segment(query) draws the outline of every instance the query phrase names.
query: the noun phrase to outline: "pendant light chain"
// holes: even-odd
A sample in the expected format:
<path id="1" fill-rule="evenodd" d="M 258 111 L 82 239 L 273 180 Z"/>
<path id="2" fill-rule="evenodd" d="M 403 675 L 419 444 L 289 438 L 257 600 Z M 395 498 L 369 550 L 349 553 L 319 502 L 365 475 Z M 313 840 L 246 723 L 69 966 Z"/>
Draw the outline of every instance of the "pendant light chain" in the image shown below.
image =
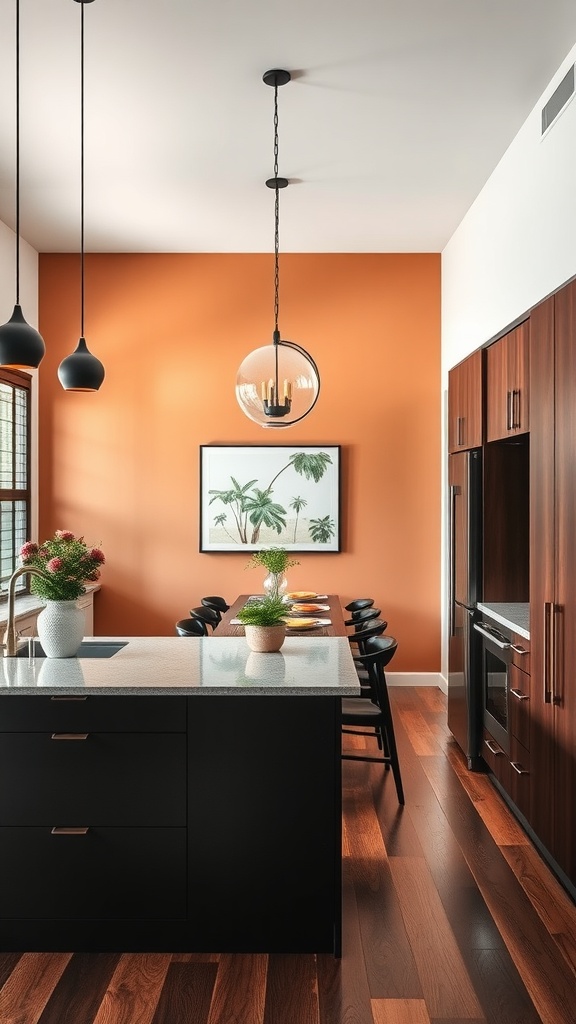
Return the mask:
<path id="1" fill-rule="evenodd" d="M 80 111 L 80 127 L 81 141 L 80 164 L 80 244 L 81 266 L 81 338 L 85 335 L 84 326 L 85 290 L 84 271 L 84 16 L 84 3 L 81 3 L 81 50 L 80 73 L 81 84 Z"/>
<path id="2" fill-rule="evenodd" d="M 15 137 L 16 149 L 15 172 L 16 180 L 15 184 L 16 214 L 16 304 L 19 305 L 20 277 L 20 157 L 20 1 L 16 0 L 16 133 Z"/>
<path id="3" fill-rule="evenodd" d="M 275 258 L 274 293 L 275 339 L 279 331 L 278 323 L 279 313 L 279 196 L 278 173 L 279 169 L 278 158 L 279 147 L 278 142 L 278 85 L 276 81 L 274 88 L 274 170 L 275 192 L 275 222 L 274 245 Z"/>

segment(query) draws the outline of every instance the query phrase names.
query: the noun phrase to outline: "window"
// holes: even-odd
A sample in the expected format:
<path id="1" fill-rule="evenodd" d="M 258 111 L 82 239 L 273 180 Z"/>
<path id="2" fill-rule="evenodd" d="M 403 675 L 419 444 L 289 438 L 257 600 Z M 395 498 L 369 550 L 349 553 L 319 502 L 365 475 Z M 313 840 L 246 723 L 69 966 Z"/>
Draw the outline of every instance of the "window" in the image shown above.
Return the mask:
<path id="1" fill-rule="evenodd" d="M 31 495 L 30 490 L 30 393 L 31 379 L 29 375 L 12 370 L 0 369 L 0 584 L 4 591 L 13 572 L 19 563 L 18 552 L 29 535 Z M 26 591 L 28 581 L 24 576 L 17 584 L 16 591 Z"/>

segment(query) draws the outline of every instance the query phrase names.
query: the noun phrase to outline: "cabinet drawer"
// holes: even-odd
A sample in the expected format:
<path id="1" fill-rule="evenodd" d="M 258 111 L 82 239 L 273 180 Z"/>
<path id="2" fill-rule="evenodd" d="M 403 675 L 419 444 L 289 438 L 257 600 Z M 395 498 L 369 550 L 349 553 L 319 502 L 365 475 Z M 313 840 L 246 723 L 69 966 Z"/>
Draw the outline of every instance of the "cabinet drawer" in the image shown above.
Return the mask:
<path id="1" fill-rule="evenodd" d="M 529 820 L 530 814 L 531 767 L 530 762 L 530 753 L 516 738 L 512 737 L 511 744 L 511 758 L 510 787 L 509 794 L 521 813 Z"/>
<path id="2" fill-rule="evenodd" d="M 509 695 L 508 704 L 510 720 L 510 730 L 513 737 L 529 750 L 530 744 L 530 715 L 531 693 L 531 677 L 526 673 L 521 671 L 512 664 L 509 668 Z"/>
<path id="3" fill-rule="evenodd" d="M 506 791 L 509 792 L 510 786 L 510 775 L 511 769 L 509 756 L 485 728 L 483 731 L 483 739 L 481 751 L 482 756 L 487 765 Z"/>
<path id="4" fill-rule="evenodd" d="M 50 828 L 0 828 L 0 873 L 4 881 L 2 896 L 2 916 L 6 918 L 29 919 L 119 919 L 182 918 L 186 916 L 186 830 L 179 828 L 89 828 L 86 834 L 52 834 Z"/>
<path id="5" fill-rule="evenodd" d="M 186 698 L 175 696 L 97 696 L 51 697 L 46 695 L 20 696 L 12 694 L 0 697 L 0 732 L 16 731 L 127 732 L 186 732 Z"/>
<path id="6" fill-rule="evenodd" d="M 0 824 L 14 826 L 102 825 L 107 826 L 184 826 L 186 822 L 186 736 L 177 734 L 113 733 L 88 733 L 86 738 L 52 739 L 52 735 L 82 737 L 85 733 L 57 733 L 0 733 Z"/>

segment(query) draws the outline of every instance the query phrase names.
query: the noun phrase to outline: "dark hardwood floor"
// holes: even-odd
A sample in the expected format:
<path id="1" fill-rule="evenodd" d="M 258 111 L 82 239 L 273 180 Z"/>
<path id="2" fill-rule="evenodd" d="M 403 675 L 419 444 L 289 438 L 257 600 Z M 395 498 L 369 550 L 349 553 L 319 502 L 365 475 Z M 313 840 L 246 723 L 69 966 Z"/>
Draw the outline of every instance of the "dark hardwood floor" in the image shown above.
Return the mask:
<path id="1" fill-rule="evenodd" d="M 327 956 L 180 954 L 0 954 L 0 1024 L 539 1024 L 576 1024 L 576 908 L 555 880 L 486 777 L 466 772 L 463 759 L 446 728 L 445 697 L 435 688 L 391 688 L 391 693 L 407 806 L 399 809 L 392 776 L 373 763 L 344 762 L 344 952 L 341 962 Z M 363 739 L 346 737 L 348 742 L 361 746 Z"/>

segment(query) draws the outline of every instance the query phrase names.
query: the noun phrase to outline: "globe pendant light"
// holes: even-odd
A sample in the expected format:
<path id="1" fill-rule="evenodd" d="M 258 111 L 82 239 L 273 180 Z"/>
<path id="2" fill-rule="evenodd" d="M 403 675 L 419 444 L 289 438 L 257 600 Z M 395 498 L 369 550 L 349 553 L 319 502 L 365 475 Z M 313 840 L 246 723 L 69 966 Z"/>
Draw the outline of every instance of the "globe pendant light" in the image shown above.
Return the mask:
<path id="1" fill-rule="evenodd" d="M 245 358 L 237 373 L 236 396 L 242 410 L 250 419 L 264 427 L 278 428 L 290 426 L 307 416 L 316 403 L 320 388 L 319 374 L 316 364 L 310 355 L 300 346 L 292 342 L 281 339 L 278 323 L 279 305 L 279 190 L 288 186 L 288 179 L 278 176 L 278 87 L 290 81 L 291 77 L 288 71 L 274 68 L 263 75 L 264 84 L 274 87 L 274 176 L 266 181 L 266 186 L 275 190 L 274 285 L 274 327 L 272 344 L 256 349 Z"/>
<path id="2" fill-rule="evenodd" d="M 67 391 L 86 392 L 93 392 L 99 389 L 104 379 L 105 373 L 103 364 L 88 349 L 84 335 L 84 295 L 85 291 L 84 246 L 84 4 L 93 2 L 93 0 L 73 0 L 81 5 L 81 188 L 80 192 L 81 222 L 80 238 L 81 244 L 80 258 L 81 280 L 81 335 L 75 351 L 61 362 L 58 371 L 58 376 L 63 388 Z"/>
<path id="3" fill-rule="evenodd" d="M 19 300 L 20 280 L 20 110 L 20 54 L 19 37 L 20 33 L 19 0 L 16 0 L 16 151 L 15 186 L 16 220 L 15 228 L 16 240 L 16 301 L 12 315 L 9 321 L 0 326 L 0 366 L 21 369 L 37 368 L 45 353 L 45 344 L 39 332 L 29 325 L 23 315 Z"/>

